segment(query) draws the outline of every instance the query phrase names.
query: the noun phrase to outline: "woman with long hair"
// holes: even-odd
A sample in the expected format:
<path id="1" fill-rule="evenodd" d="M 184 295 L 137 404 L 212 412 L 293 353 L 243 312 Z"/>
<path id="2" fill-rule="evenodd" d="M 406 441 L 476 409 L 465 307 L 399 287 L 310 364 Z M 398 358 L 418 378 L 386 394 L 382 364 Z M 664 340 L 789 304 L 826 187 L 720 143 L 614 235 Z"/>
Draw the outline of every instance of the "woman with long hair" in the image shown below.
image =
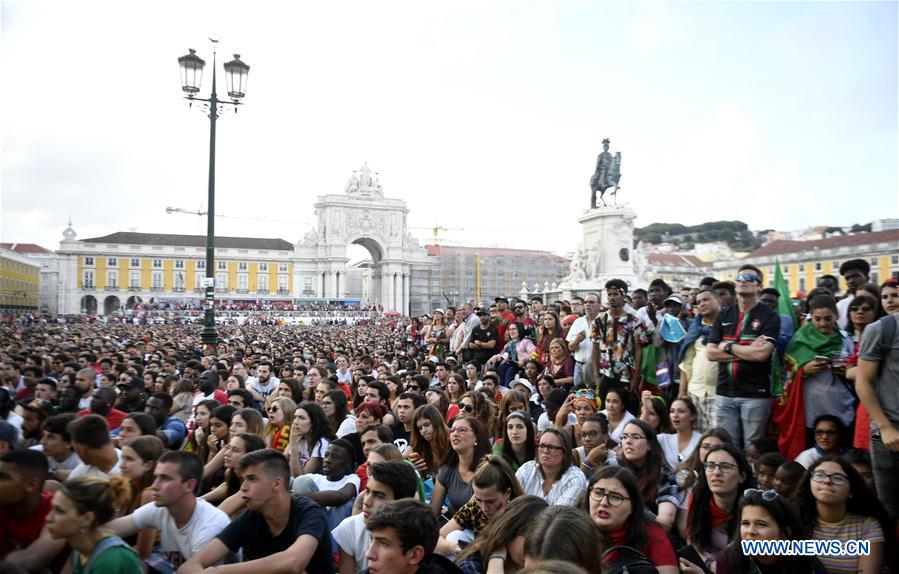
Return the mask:
<path id="1" fill-rule="evenodd" d="M 488 366 L 495 366 L 503 386 L 509 387 L 511 382 L 523 371 L 526 364 L 535 349 L 534 343 L 526 337 L 524 324 L 520 322 L 511 322 L 507 327 L 508 341 L 501 351 L 487 361 Z"/>
<path id="2" fill-rule="evenodd" d="M 701 434 L 694 429 L 698 418 L 698 411 L 692 400 L 688 397 L 679 397 L 672 402 L 668 411 L 672 433 L 659 433 L 657 438 L 661 446 L 666 462 L 671 469 L 675 469 L 690 456 L 698 445 Z"/>
<path id="3" fill-rule="evenodd" d="M 453 516 L 440 530 L 441 539 L 438 543 L 438 553 L 456 555 L 461 552 L 460 542 L 469 543 L 480 534 L 487 524 L 503 513 L 511 501 L 524 494 L 514 472 L 503 457 L 495 455 L 485 455 L 476 469 L 472 479 L 473 496 Z"/>
<path id="4" fill-rule="evenodd" d="M 815 557 L 795 555 L 778 555 L 772 554 L 747 556 L 743 551 L 742 541 L 786 540 L 795 541 L 808 539 L 806 530 L 801 521 L 794 506 L 789 500 L 772 490 L 763 491 L 749 488 L 743 494 L 738 505 L 738 531 L 726 548 L 717 555 L 715 567 L 716 574 L 738 574 L 756 572 L 763 572 L 767 574 L 816 574 L 825 572 L 820 563 Z M 681 564 L 683 574 L 701 574 L 702 570 L 696 565 L 682 559 Z"/>
<path id="5" fill-rule="evenodd" d="M 575 362 L 568 349 L 567 344 L 563 338 L 559 337 L 551 340 L 549 344 L 549 359 L 545 367 L 545 374 L 549 374 L 553 376 L 557 387 L 568 389 L 573 385 L 573 379 Z"/>
<path id="6" fill-rule="evenodd" d="M 447 381 L 446 391 L 448 400 L 454 404 L 459 402 L 464 394 L 468 391 L 467 381 L 460 373 L 453 373 Z"/>
<path id="7" fill-rule="evenodd" d="M 121 538 L 111 535 L 101 527 L 127 506 L 131 498 L 130 480 L 120 475 L 114 475 L 108 480 L 88 477 L 78 478 L 66 481 L 53 496 L 51 509 L 46 520 L 46 529 L 52 538 L 64 540 L 72 549 L 70 565 L 73 574 L 87 574 L 100 571 L 104 574 L 142 574 L 140 558 Z"/>
<path id="8" fill-rule="evenodd" d="M 426 403 L 435 407 L 444 419 L 444 421 L 450 420 L 450 403 L 444 391 L 436 387 L 427 389 L 424 394 Z M 452 416 L 453 418 L 458 412 L 458 406 L 454 405 Z"/>
<path id="9" fill-rule="evenodd" d="M 213 399 L 200 401 L 194 408 L 194 419 L 193 430 L 189 431 L 181 450 L 197 453 L 204 462 L 208 461 L 209 447 L 207 440 L 210 434 L 210 419 L 213 412 L 222 405 Z M 153 420 L 154 430 L 151 434 L 155 434 L 155 420 Z M 120 436 L 124 431 L 120 429 Z M 230 424 L 230 416 L 227 423 Z"/>
<path id="10" fill-rule="evenodd" d="M 216 475 L 222 467 L 224 454 L 223 447 L 227 444 L 230 437 L 230 427 L 237 409 L 229 405 L 222 405 L 212 411 L 209 421 L 209 434 L 206 440 L 208 450 L 207 461 L 204 467 L 203 475 L 204 481 L 208 484 L 220 482 L 221 476 L 216 481 Z"/>
<path id="11" fill-rule="evenodd" d="M 700 473 L 690 500 L 684 537 L 698 551 L 705 561 L 713 561 L 716 553 L 722 551 L 736 531 L 738 515 L 737 511 L 737 503 L 742 492 L 749 488 L 755 488 L 755 483 L 750 465 L 740 450 L 731 443 L 712 448 L 708 453 L 704 465 L 704 472 Z"/>
<path id="12" fill-rule="evenodd" d="M 878 299 L 868 295 L 858 295 L 858 291 L 849 305 L 848 312 L 853 342 L 853 351 L 846 361 L 846 380 L 854 385 L 858 370 L 858 356 L 862 334 L 867 326 L 877 320 L 880 307 Z M 856 411 L 853 447 L 868 452 L 870 448 L 870 416 L 863 404 L 859 402 Z"/>
<path id="13" fill-rule="evenodd" d="M 247 433 L 254 434 L 265 440 L 265 422 L 261 414 L 255 409 L 247 407 L 238 410 L 232 417 L 231 424 L 229 427 L 229 436 L 235 436 L 241 433 Z"/>
<path id="14" fill-rule="evenodd" d="M 438 308 L 434 312 L 434 316 L 430 324 L 424 328 L 422 336 L 424 342 L 427 346 L 429 356 L 437 357 L 439 361 L 443 361 L 445 356 L 448 343 L 447 328 L 444 311 Z"/>
<path id="15" fill-rule="evenodd" d="M 289 441 L 286 452 L 290 467 L 292 477 L 318 472 L 321 467 L 321 461 L 331 440 L 336 438 L 332 431 L 331 424 L 320 405 L 312 401 L 305 401 L 296 407 L 291 428 Z"/>
<path id="16" fill-rule="evenodd" d="M 322 368 L 314 366 L 308 369 L 306 375 L 306 400 L 313 401 L 315 398 L 315 390 L 319 383 L 325 380 L 326 374 Z"/>
<path id="17" fill-rule="evenodd" d="M 494 436 L 502 438 L 503 432 L 502 426 L 510 413 L 515 412 L 521 412 L 526 415 L 530 415 L 530 406 L 529 397 L 524 391 L 516 389 L 512 389 L 505 394 L 502 398 L 499 414 L 496 421 L 496 428 L 492 431 Z M 495 441 L 498 443 L 502 439 Z"/>
<path id="18" fill-rule="evenodd" d="M 866 574 L 880 573 L 888 554 L 885 545 L 885 534 L 891 534 L 883 506 L 865 485 L 863 480 L 853 466 L 839 457 L 827 456 L 810 465 L 794 495 L 801 519 L 811 538 L 822 540 L 838 540 L 844 542 L 851 540 L 862 540 L 870 543 L 870 553 L 865 556 L 844 556 L 823 555 L 819 558 L 828 572 L 860 572 Z"/>
<path id="19" fill-rule="evenodd" d="M 291 398 L 277 397 L 269 401 L 269 405 L 267 409 L 268 419 L 268 425 L 265 433 L 265 437 L 270 447 L 275 449 L 280 452 L 284 452 L 289 442 L 289 435 L 296 408 L 296 405 Z"/>
<path id="20" fill-rule="evenodd" d="M 442 462 L 446 457 L 450 449 L 450 442 L 448 430 L 444 419 L 433 405 L 422 405 L 415 410 L 413 415 L 411 441 L 411 451 L 409 459 L 424 478 L 435 478 Z"/>
<path id="21" fill-rule="evenodd" d="M 602 413 L 597 413 L 584 420 L 580 427 L 579 437 L 581 444 L 573 449 L 573 456 L 574 464 L 580 468 L 588 478 L 592 475 L 593 471 L 599 467 L 617 463 L 615 452 L 608 448 L 609 439 L 608 432 L 608 421 Z"/>
<path id="22" fill-rule="evenodd" d="M 693 489 L 700 476 L 704 471 L 704 464 L 707 456 L 711 449 L 726 444 L 734 445 L 731 435 L 722 427 L 713 427 L 704 432 L 699 439 L 697 447 L 690 456 L 675 468 L 675 480 L 678 491 L 678 503 L 677 520 L 678 532 L 683 533 L 686 528 L 687 514 L 689 503 Z"/>
<path id="23" fill-rule="evenodd" d="M 303 401 L 303 387 L 295 378 L 286 378 L 285 379 L 281 379 L 276 390 L 276 395 L 279 397 L 289 398 L 297 404 Z"/>
<path id="24" fill-rule="evenodd" d="M 348 410 L 348 400 L 345 393 L 339 389 L 331 389 L 321 401 L 321 406 L 331 424 L 337 438 L 341 438 L 354 432 L 356 419 Z"/>
<path id="25" fill-rule="evenodd" d="M 666 532 L 658 523 L 647 519 L 637 479 L 628 468 L 617 466 L 606 466 L 595 471 L 589 482 L 584 507 L 600 532 L 602 540 L 601 547 L 627 546 L 642 552 L 656 568 L 659 574 L 678 574 L 678 559 Z M 613 563 L 617 557 L 613 554 L 607 557 L 607 563 Z"/>
<path id="26" fill-rule="evenodd" d="M 623 426 L 623 431 L 621 435 L 621 450 L 618 456 L 619 465 L 627 467 L 633 472 L 637 479 L 644 504 L 648 510 L 657 516 L 657 521 L 668 530 L 674 524 L 676 517 L 676 485 L 670 469 L 668 469 L 654 431 L 646 422 L 635 418 Z"/>
<path id="27" fill-rule="evenodd" d="M 603 571 L 600 559 L 600 540 L 599 531 L 584 511 L 569 505 L 552 505 L 538 514 L 529 528 L 524 543 L 525 565 L 532 566 L 548 560 L 560 560 L 576 564 L 588 572 L 595 573 Z"/>
<path id="28" fill-rule="evenodd" d="M 365 401 L 365 396 L 368 388 L 368 384 L 375 380 L 369 375 L 365 374 L 361 367 L 353 370 L 354 383 L 351 389 L 352 400 L 353 406 L 353 410 Z"/>
<path id="29" fill-rule="evenodd" d="M 477 364 L 473 362 L 470 362 L 465 365 L 465 373 L 466 377 L 465 384 L 465 388 L 472 390 L 476 388 L 481 381 L 481 372 Z"/>
<path id="30" fill-rule="evenodd" d="M 558 314 L 552 310 L 548 310 L 542 316 L 537 329 L 538 337 L 535 349 L 530 358 L 536 359 L 544 372 L 550 362 L 550 342 L 557 339 L 564 339 L 564 334 Z"/>
<path id="31" fill-rule="evenodd" d="M 605 409 L 600 411 L 607 419 L 609 423 L 609 435 L 611 440 L 616 444 L 620 443 L 623 431 L 626 424 L 635 419 L 634 415 L 625 409 L 625 398 L 619 390 L 612 388 L 607 391 L 604 400 Z"/>
<path id="32" fill-rule="evenodd" d="M 181 379 L 172 389 L 173 404 L 169 414 L 186 424 L 191 416 L 195 390 L 196 390 L 194 383 L 189 379 Z"/>
<path id="33" fill-rule="evenodd" d="M 444 501 L 448 502 L 448 516 L 451 516 L 469 500 L 473 494 L 471 482 L 475 470 L 482 457 L 490 452 L 489 436 L 485 426 L 477 418 L 466 415 L 460 415 L 454 421 L 449 433 L 451 447 L 437 473 L 430 503 L 430 507 L 435 516 L 440 516 Z"/>
<path id="34" fill-rule="evenodd" d="M 468 391 L 462 398 L 459 403 L 460 415 L 468 415 L 473 416 L 479 420 L 485 427 L 489 436 L 491 436 L 495 425 L 495 419 L 496 415 L 495 404 L 483 393 L 475 391 Z"/>
<path id="35" fill-rule="evenodd" d="M 457 563 L 462 571 L 468 574 L 478 573 L 489 574 L 507 574 L 516 572 L 524 566 L 524 545 L 525 537 L 530 526 L 541 512 L 549 506 L 541 497 L 523 495 L 509 502 L 504 512 L 489 522 L 480 534 L 464 550 L 457 558 Z"/>
<path id="36" fill-rule="evenodd" d="M 586 489 L 586 480 L 583 473 L 573 464 L 572 445 L 567 432 L 551 426 L 543 432 L 539 439 L 536 459 L 525 463 L 516 471 L 516 476 L 525 493 L 543 497 L 551 504 L 576 504 L 582 497 Z"/>
<path id="37" fill-rule="evenodd" d="M 209 502 L 223 501 L 237 494 L 240 488 L 240 480 L 236 472 L 238 462 L 244 454 L 266 448 L 266 442 L 255 434 L 241 433 L 231 438 L 229 444 L 225 446 L 224 464 L 225 472 L 225 480 L 201 498 Z"/>
<path id="38" fill-rule="evenodd" d="M 641 393 L 641 406 L 639 418 L 647 423 L 651 426 L 658 436 L 662 434 L 670 434 L 674 432 L 669 416 L 669 410 L 666 398 L 659 395 L 653 395 L 650 391 L 646 390 Z"/>
<path id="39" fill-rule="evenodd" d="M 155 480 L 154 473 L 156 462 L 165 451 L 164 444 L 157 436 L 141 436 L 130 440 L 121 448 L 120 459 L 120 474 L 130 481 L 132 494 L 130 502 L 122 512 L 129 515 L 137 508 L 153 501 L 151 486 Z M 146 559 L 151 553 L 156 536 L 156 529 L 149 528 L 139 531 L 135 545 L 141 559 Z"/>
<path id="40" fill-rule="evenodd" d="M 521 411 L 513 411 L 508 414 L 505 420 L 501 439 L 496 441 L 493 446 L 493 453 L 502 456 L 509 463 L 513 470 L 517 471 L 526 462 L 534 460 L 536 453 L 536 442 L 534 424 L 528 415 Z"/>
<path id="41" fill-rule="evenodd" d="M 115 442 L 116 446 L 120 446 L 135 438 L 142 436 L 155 436 L 157 428 L 155 420 L 149 415 L 143 412 L 133 412 L 127 414 L 120 425 Z M 208 427 L 208 419 L 206 423 Z"/>

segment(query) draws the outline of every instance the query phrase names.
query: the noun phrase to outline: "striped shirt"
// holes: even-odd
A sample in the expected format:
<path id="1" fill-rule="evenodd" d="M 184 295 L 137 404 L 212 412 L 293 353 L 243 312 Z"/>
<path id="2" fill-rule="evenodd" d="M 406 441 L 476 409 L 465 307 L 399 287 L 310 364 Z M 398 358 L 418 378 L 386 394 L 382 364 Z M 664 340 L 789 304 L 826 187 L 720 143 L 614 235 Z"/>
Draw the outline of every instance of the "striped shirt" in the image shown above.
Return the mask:
<path id="1" fill-rule="evenodd" d="M 838 540 L 844 542 L 851 540 L 866 540 L 871 543 L 884 542 L 884 536 L 880 525 L 876 519 L 852 514 L 848 514 L 840 522 L 830 523 L 819 520 L 813 530 L 812 535 L 814 539 L 825 540 Z M 823 555 L 818 557 L 823 566 L 827 569 L 828 573 L 844 573 L 855 574 L 858 570 L 858 557 L 843 555 L 839 556 L 829 555 Z"/>

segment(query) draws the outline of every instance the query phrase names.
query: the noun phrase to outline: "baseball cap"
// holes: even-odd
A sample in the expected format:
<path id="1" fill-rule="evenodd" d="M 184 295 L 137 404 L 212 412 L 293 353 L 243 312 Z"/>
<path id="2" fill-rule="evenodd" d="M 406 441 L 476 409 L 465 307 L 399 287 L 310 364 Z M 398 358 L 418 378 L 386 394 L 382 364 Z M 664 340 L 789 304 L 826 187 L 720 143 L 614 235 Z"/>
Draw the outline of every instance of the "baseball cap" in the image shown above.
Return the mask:
<path id="1" fill-rule="evenodd" d="M 14 448 L 18 441 L 18 431 L 16 427 L 5 421 L 0 421 L 0 442 L 7 442 Z"/>
<path id="2" fill-rule="evenodd" d="M 475 310 L 475 314 L 479 316 L 482 315 L 489 315 L 489 310 L 483 307 L 480 307 Z"/>
<path id="3" fill-rule="evenodd" d="M 508 298 L 507 298 L 503 296 L 500 296 L 495 298 L 495 302 L 504 302 L 508 304 L 509 302 Z"/>
<path id="4" fill-rule="evenodd" d="M 664 302 L 673 301 L 681 305 L 685 304 L 684 303 L 684 299 L 681 295 L 677 293 L 674 293 L 670 295 L 664 300 Z"/>
<path id="5" fill-rule="evenodd" d="M 514 389 L 518 385 L 526 386 L 525 387 L 531 395 L 534 391 L 534 386 L 526 379 L 519 378 L 512 380 L 510 386 Z"/>
<path id="6" fill-rule="evenodd" d="M 55 414 L 55 410 L 51 402 L 45 399 L 35 398 L 21 406 L 25 409 L 34 412 L 44 419 Z"/>

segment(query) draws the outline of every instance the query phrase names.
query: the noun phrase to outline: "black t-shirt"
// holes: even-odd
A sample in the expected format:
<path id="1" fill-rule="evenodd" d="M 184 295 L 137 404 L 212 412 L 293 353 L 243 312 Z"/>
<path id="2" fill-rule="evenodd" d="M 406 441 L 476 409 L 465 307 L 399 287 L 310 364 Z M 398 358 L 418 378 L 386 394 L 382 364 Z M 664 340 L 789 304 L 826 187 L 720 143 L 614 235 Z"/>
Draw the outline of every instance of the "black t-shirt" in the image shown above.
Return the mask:
<path id="1" fill-rule="evenodd" d="M 491 349 L 471 348 L 473 354 L 481 363 L 486 360 L 484 357 L 488 358 L 496 354 L 501 350 L 498 347 L 498 333 L 495 327 L 489 324 L 485 330 L 480 324 L 473 329 L 470 341 L 478 341 L 484 343 L 491 341 L 497 341 L 497 344 Z"/>
<path id="2" fill-rule="evenodd" d="M 246 561 L 259 559 L 285 550 L 295 543 L 301 535 L 311 535 L 319 541 L 318 546 L 305 570 L 310 573 L 331 573 L 331 540 L 325 512 L 318 504 L 304 497 L 291 497 L 290 513 L 286 527 L 279 535 L 273 536 L 262 514 L 249 509 L 236 518 L 217 536 L 231 551 L 235 552 L 242 547 Z"/>
<path id="3" fill-rule="evenodd" d="M 717 345 L 723 341 L 733 341 L 735 345 L 749 345 L 759 337 L 766 337 L 775 345 L 781 328 L 779 316 L 764 305 L 758 304 L 747 313 L 741 312 L 737 304 L 720 310 L 707 342 Z M 753 362 L 739 360 L 731 363 L 720 363 L 716 394 L 729 397 L 748 398 L 771 398 L 771 361 Z"/>
<path id="4" fill-rule="evenodd" d="M 391 427 L 394 437 L 393 443 L 402 454 L 406 448 L 410 443 L 410 433 L 406 431 L 403 423 L 397 423 Z"/>

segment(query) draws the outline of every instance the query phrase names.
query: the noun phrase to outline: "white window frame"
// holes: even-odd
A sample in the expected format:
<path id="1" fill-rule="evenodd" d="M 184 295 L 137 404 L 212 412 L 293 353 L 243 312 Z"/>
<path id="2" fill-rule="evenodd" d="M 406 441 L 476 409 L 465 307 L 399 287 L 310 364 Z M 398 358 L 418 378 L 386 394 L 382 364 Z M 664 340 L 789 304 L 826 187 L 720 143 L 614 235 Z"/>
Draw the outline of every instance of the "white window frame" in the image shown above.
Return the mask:
<path id="1" fill-rule="evenodd" d="M 140 271 L 133 270 L 129 272 L 129 289 L 139 289 L 141 285 L 141 275 Z"/>
<path id="2" fill-rule="evenodd" d="M 118 288 L 118 270 L 108 270 L 106 274 L 106 286 L 110 288 Z"/>
<path id="3" fill-rule="evenodd" d="M 268 291 L 269 289 L 268 278 L 268 274 L 257 274 L 257 291 Z"/>
<path id="4" fill-rule="evenodd" d="M 219 260 L 221 261 L 217 261 L 217 270 L 220 271 L 227 271 L 227 261 L 223 261 Z"/>
<path id="5" fill-rule="evenodd" d="M 141 262 L 140 258 L 131 258 L 130 261 L 130 267 L 133 268 L 140 268 L 141 264 Z"/>
<path id="6" fill-rule="evenodd" d="M 117 267 L 118 258 L 107 258 L 106 266 L 109 267 Z"/>
<path id="7" fill-rule="evenodd" d="M 153 259 L 152 261 L 152 265 L 153 269 L 159 269 L 163 268 L 163 260 L 161 259 Z"/>
<path id="8" fill-rule="evenodd" d="M 94 266 L 94 258 L 90 256 L 85 256 L 84 259 L 84 263 L 83 261 L 84 266 L 90 266 L 90 267 Z"/>
<path id="9" fill-rule="evenodd" d="M 238 271 L 247 271 L 248 269 L 248 263 L 245 261 L 239 261 L 238 264 Z"/>
<path id="10" fill-rule="evenodd" d="M 85 270 L 83 273 L 83 279 L 82 284 L 84 288 L 91 288 L 91 289 L 95 288 L 95 276 L 93 270 Z"/>
<path id="11" fill-rule="evenodd" d="M 184 269 L 184 260 L 182 259 L 176 259 L 174 263 L 174 268 L 177 269 Z"/>
<path id="12" fill-rule="evenodd" d="M 262 272 L 268 272 L 268 264 L 266 263 L 259 263 L 259 271 Z"/>
<path id="13" fill-rule="evenodd" d="M 248 273 L 237 273 L 237 287 L 238 291 L 248 291 Z"/>
<path id="14" fill-rule="evenodd" d="M 164 281 L 163 272 L 158 270 L 152 272 L 151 277 L 151 288 L 155 290 L 160 290 L 164 289 Z"/>

